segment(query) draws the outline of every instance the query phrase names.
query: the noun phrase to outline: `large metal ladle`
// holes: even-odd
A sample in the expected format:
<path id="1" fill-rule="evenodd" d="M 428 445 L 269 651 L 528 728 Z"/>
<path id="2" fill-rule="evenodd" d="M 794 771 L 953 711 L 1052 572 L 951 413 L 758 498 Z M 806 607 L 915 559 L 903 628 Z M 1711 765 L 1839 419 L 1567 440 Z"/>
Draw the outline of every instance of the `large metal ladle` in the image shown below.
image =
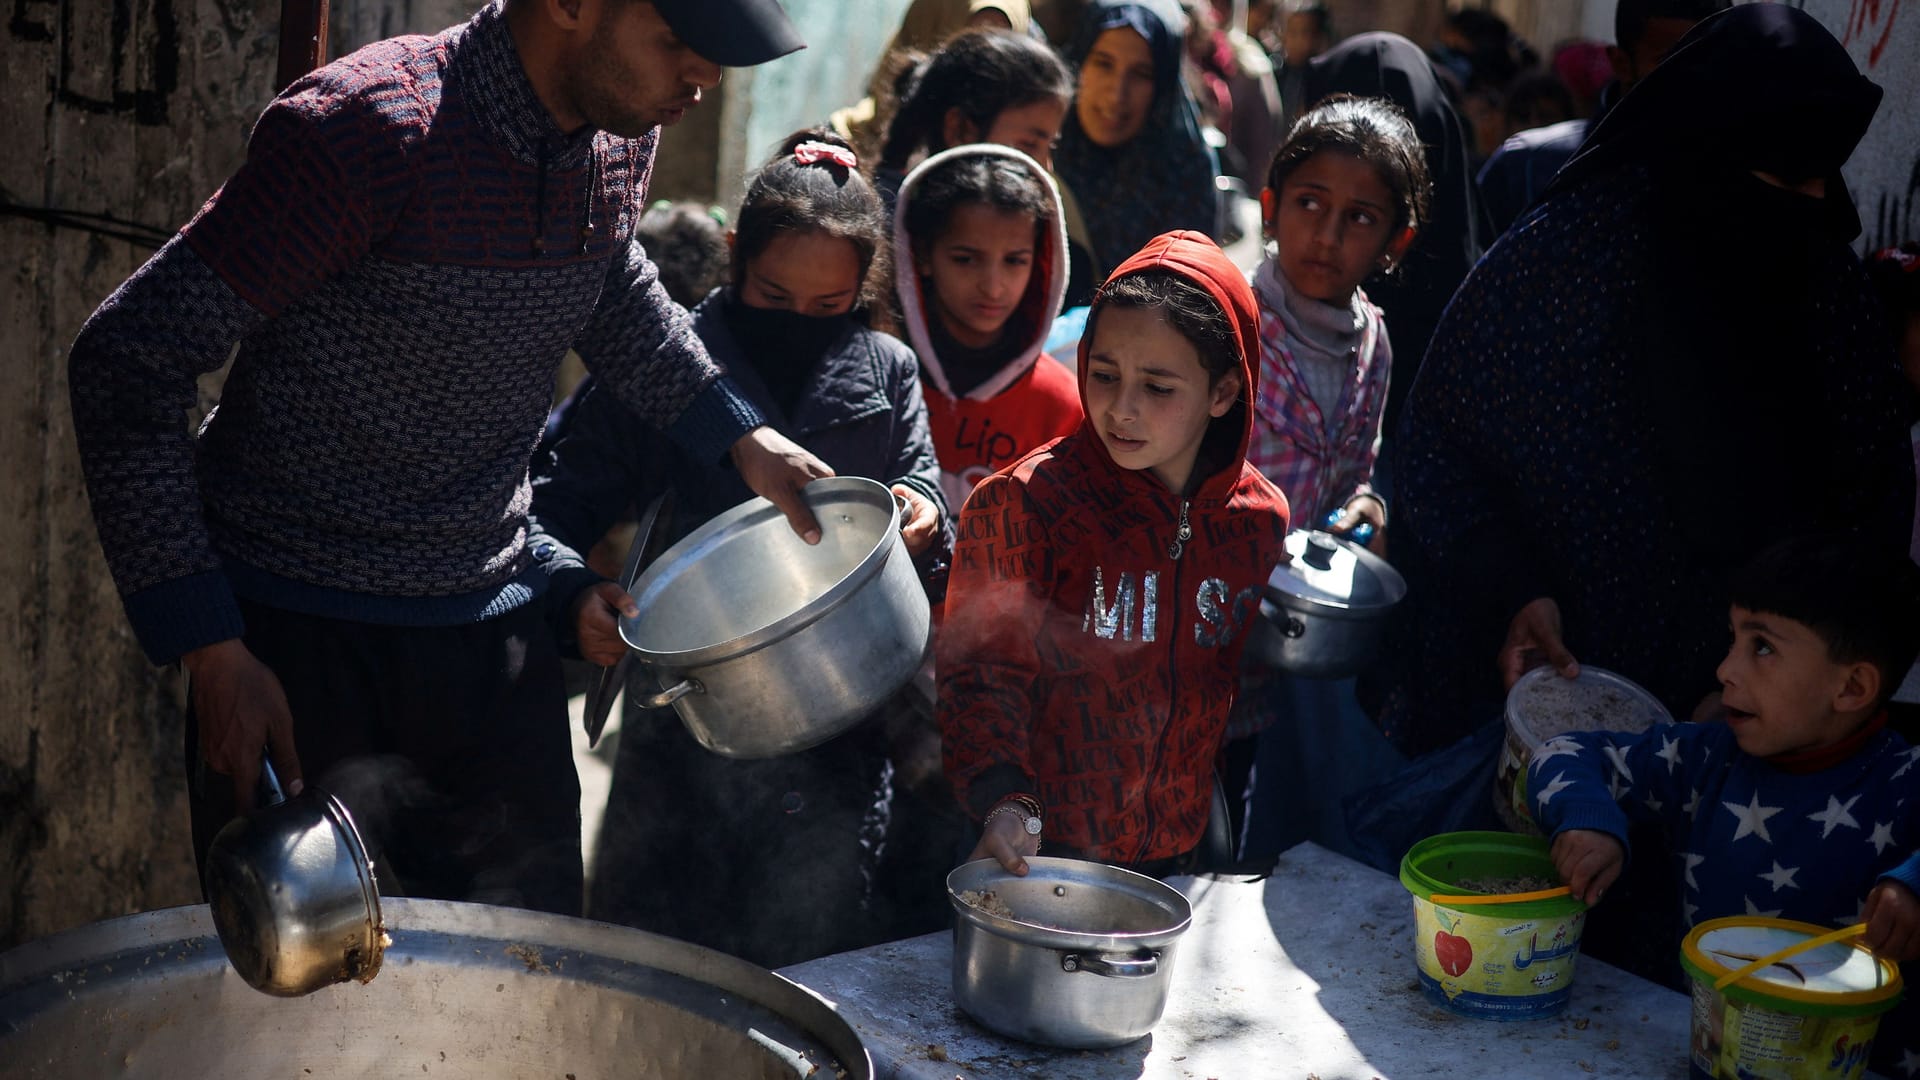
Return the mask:
<path id="1" fill-rule="evenodd" d="M 263 761 L 263 782 L 270 794 L 267 807 L 228 823 L 213 839 L 206 857 L 204 884 L 217 934 L 235 971 L 253 988 L 277 996 L 299 997 L 331 984 L 351 980 L 369 982 L 378 972 L 386 940 L 372 865 L 351 815 L 339 800 L 311 785 L 292 799 L 285 798 L 271 765 Z"/>

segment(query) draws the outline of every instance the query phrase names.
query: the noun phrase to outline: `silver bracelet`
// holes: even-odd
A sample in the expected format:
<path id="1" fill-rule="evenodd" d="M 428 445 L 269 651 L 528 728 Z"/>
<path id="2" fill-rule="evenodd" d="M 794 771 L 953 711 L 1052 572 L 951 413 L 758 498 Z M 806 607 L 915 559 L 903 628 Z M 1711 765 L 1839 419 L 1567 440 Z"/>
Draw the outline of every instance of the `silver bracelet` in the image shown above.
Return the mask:
<path id="1" fill-rule="evenodd" d="M 1013 813 L 1019 815 L 1026 835 L 1033 837 L 1037 843 L 1034 854 L 1038 854 L 1042 823 L 1042 819 L 1037 816 L 1030 816 L 1025 813 L 1025 806 L 1014 801 L 1006 801 L 992 808 L 982 820 L 983 833 L 995 817 L 1003 813 Z"/>

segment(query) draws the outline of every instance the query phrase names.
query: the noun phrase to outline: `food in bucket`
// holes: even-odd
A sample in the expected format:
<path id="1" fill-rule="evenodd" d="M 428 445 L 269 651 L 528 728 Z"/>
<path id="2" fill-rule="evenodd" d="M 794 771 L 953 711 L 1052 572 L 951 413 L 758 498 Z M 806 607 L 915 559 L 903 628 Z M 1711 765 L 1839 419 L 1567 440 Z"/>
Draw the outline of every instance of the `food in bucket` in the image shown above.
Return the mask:
<path id="1" fill-rule="evenodd" d="M 1536 875 L 1521 875 L 1506 877 L 1472 877 L 1452 883 L 1461 892 L 1498 896 L 1547 890 L 1555 887 L 1561 883 L 1553 878 Z"/>
<path id="2" fill-rule="evenodd" d="M 1669 719 L 1666 713 L 1622 687 L 1596 681 L 1588 682 L 1557 677 L 1535 679 L 1523 690 L 1517 685 L 1519 705 L 1533 734 L 1543 740 L 1571 732 L 1598 731 L 1641 731 L 1655 722 Z"/>
<path id="3" fill-rule="evenodd" d="M 1543 745 L 1565 734 L 1588 731 L 1638 732 L 1672 719 L 1657 699 L 1627 678 L 1597 667 L 1584 666 L 1578 676 L 1569 680 L 1549 668 L 1538 668 L 1521 677 L 1509 691 L 1505 707 L 1507 732 L 1496 773 L 1493 802 L 1505 825 L 1514 832 L 1536 833 L 1525 793 L 1527 767 Z"/>
<path id="4" fill-rule="evenodd" d="M 1549 1017 L 1567 1005 L 1586 911 L 1584 903 L 1565 895 L 1450 908 L 1443 901 L 1449 894 L 1469 892 L 1499 896 L 1540 891 L 1538 885 L 1555 885 L 1551 856 L 1544 839 L 1497 832 L 1462 832 L 1431 837 L 1413 846 L 1402 861 L 1400 877 L 1415 902 L 1415 963 L 1420 984 L 1427 998 L 1457 1014 L 1484 1019 L 1521 1020 Z"/>

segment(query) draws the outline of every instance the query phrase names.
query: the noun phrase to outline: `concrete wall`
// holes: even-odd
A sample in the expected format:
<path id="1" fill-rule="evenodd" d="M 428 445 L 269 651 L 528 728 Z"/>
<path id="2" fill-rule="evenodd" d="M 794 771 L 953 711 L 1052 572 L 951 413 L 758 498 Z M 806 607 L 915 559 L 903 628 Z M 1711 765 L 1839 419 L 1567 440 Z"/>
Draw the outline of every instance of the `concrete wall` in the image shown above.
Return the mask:
<path id="1" fill-rule="evenodd" d="M 0 947 L 93 919 L 196 899 L 182 793 L 180 714 L 172 676 L 148 667 L 132 640 L 99 551 L 85 502 L 67 403 L 65 351 L 84 319 L 149 253 L 138 245 L 9 215 L 0 215 L 0 358 L 0 701 Z M 15 0 L 0 40 L 0 198 L 10 204 L 104 213 L 170 231 L 185 221 L 242 157 L 245 134 L 270 91 L 278 7 L 272 0 Z"/>
<path id="2" fill-rule="evenodd" d="M 1904 241 L 1920 240 L 1920 3 L 1897 0 L 1805 0 L 1797 5 L 1816 17 L 1845 44 L 1857 65 L 1884 90 L 1884 98 L 1869 130 L 1844 172 L 1865 227 L 1858 248 L 1868 252 Z"/>

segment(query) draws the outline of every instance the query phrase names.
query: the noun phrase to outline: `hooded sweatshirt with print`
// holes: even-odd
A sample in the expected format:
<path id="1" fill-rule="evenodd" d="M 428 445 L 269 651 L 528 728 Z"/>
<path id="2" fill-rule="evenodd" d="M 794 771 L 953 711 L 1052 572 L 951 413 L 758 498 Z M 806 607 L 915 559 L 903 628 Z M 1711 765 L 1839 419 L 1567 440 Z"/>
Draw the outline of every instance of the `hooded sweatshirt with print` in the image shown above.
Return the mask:
<path id="1" fill-rule="evenodd" d="M 960 507 L 976 484 L 1028 452 L 1079 427 L 1083 409 L 1072 371 L 1045 353 L 1042 347 L 1064 297 L 1069 271 L 1066 231 L 1059 192 L 1051 176 L 1030 157 L 1015 149 L 992 144 L 957 146 L 929 157 L 904 178 L 897 198 L 894 222 L 894 248 L 899 300 L 907 336 L 920 360 L 924 394 L 948 505 Z M 993 373 L 969 387 L 961 376 L 961 352 L 932 320 L 932 282 L 916 271 L 915 240 L 906 226 L 911 207 L 926 177 L 946 164 L 970 157 L 1001 157 L 1018 164 L 1038 179 L 1052 206 L 1048 221 L 1041 222 L 1028 287 L 1006 325 L 1006 334 L 1018 340 L 1000 343 L 1006 360 Z M 929 246 L 934 237 L 920 237 Z"/>
<path id="2" fill-rule="evenodd" d="M 1245 460 L 1257 387 L 1258 323 L 1255 300 L 1244 278 L 1213 242 L 1197 232 L 1174 232 L 1155 238 L 1113 276 L 1168 269 L 1205 289 L 1233 321 L 1241 353 L 1242 394 L 1230 411 L 1212 421 L 1185 498 L 1167 489 L 1149 472 L 1124 469 L 1112 460 L 1090 417 L 1074 434 L 1028 455 L 978 486 L 962 513 L 944 627 L 936 643 L 945 767 L 961 801 L 978 817 L 1011 793 L 1033 793 L 1045 806 L 1045 840 L 1105 861 L 1134 865 L 1183 854 L 1198 845 L 1209 815 L 1215 758 L 1233 697 L 1246 632 L 1269 574 L 1283 558 L 1289 515 L 1285 496 Z M 1081 344 L 1080 385 L 1084 394 L 1090 334 Z"/>

